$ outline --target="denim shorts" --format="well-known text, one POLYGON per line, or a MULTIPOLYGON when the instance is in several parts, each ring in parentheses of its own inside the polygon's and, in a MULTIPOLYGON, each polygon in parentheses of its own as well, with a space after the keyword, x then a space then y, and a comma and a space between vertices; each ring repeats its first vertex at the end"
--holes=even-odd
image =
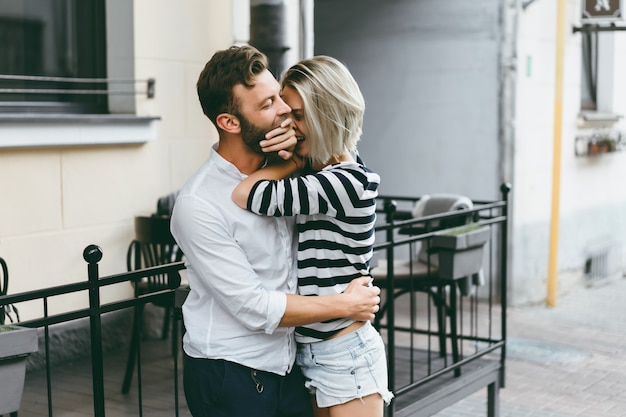
POLYGON ((306 380, 305 385, 316 398, 317 405, 323 408, 345 403, 357 398, 362 398, 372 394, 379 393, 387 405, 394 396, 388 389, 387 361, 385 352, 385 348, 382 338, 370 322, 366 322, 363 326, 353 332, 331 339, 318 342, 302 344, 298 346, 297 363, 301 368, 306 380))

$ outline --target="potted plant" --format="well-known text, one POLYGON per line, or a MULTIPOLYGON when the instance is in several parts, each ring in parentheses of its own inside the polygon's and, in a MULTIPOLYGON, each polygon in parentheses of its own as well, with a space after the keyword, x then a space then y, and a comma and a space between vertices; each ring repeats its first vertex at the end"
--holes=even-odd
POLYGON ((622 151, 626 148, 626 138, 625 133, 617 130, 603 129, 604 130, 599 130, 587 135, 580 135, 575 138, 575 153, 577 156, 584 155, 588 156, 599 155, 604 153, 608 153, 622 151))
POLYGON ((430 245, 430 252, 438 254, 438 269, 440 277, 446 279, 456 279, 473 275, 478 274, 482 267, 483 259, 483 250, 486 243, 490 238, 491 232, 489 226, 481 226, 475 222, 470 224, 443 230, 439 233, 433 236, 430 245))
POLYGON ((20 406, 25 378, 26 360, 29 354, 38 351, 38 344, 37 329, 23 327, 11 324, 2 324, 0 327, 0 382, 0 415, 17 412, 20 406))

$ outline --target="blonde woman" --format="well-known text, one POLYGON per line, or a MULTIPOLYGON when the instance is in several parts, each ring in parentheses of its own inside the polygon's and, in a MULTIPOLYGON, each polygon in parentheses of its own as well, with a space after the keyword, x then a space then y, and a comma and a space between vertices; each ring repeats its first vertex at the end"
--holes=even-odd
MULTIPOLYGON (((323 55, 299 62, 286 72, 281 82, 281 96, 290 108, 298 142, 293 159, 264 168, 251 174, 235 188, 231 197, 239 206, 260 215, 271 216, 295 216, 298 234, 298 289, 300 295, 317 296, 342 293, 353 279, 368 275, 374 240, 375 200, 380 179, 378 175, 367 168, 356 154, 356 146, 361 135, 365 104, 358 85, 346 67, 336 59, 323 55), (292 175, 301 170, 299 177, 292 175)), ((381 336, 368 321, 356 321, 345 318, 296 327, 298 345, 297 362, 304 374, 307 386, 313 395, 315 415, 334 417, 353 416, 382 417, 384 405, 394 397, 388 388, 385 348, 381 336)))

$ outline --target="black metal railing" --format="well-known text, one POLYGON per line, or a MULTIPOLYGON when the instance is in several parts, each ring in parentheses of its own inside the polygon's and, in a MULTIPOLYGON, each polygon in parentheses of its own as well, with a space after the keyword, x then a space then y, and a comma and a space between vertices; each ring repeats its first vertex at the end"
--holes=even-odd
MULTIPOLYGON (((18 322, 18 326, 43 329, 44 358, 45 362, 48 415, 53 417, 53 375, 50 344, 51 340, 50 327, 54 325, 89 318, 91 365, 93 392, 93 408, 95 417, 105 417, 104 373, 102 339, 102 315, 112 312, 136 307, 142 304, 146 304, 168 292, 174 293, 180 282, 180 271, 185 268, 184 263, 179 262, 151 268, 102 277, 99 276, 98 262, 102 259, 102 251, 97 245, 90 245, 83 251, 83 257, 88 263, 88 281, 63 285, 0 297, 0 305, 18 304, 28 302, 40 302, 44 315, 40 318, 18 322), (115 284, 136 282, 155 274, 169 274, 174 276, 170 279, 172 288, 110 303, 102 304, 100 297, 101 289, 115 284), (49 314, 49 302, 56 297, 82 293, 88 301, 88 307, 57 314, 49 314)), ((174 356, 174 366, 175 390, 174 394, 175 408, 175 415, 178 416, 178 386, 177 382, 178 362, 174 356)), ((142 390, 139 382, 138 396, 139 400, 138 416, 144 415, 141 404, 142 390)), ((137 366, 139 375, 141 371, 141 360, 137 360, 137 366)), ((134 331, 140 331, 136 324, 134 331)), ((136 353, 140 356, 140 346, 136 353)), ((179 337, 174 333, 173 338, 179 337)))
MULTIPOLYGON (((504 386, 506 349, 508 195, 511 187, 505 184, 501 187, 502 201, 473 201, 473 207, 412 218, 411 211, 419 199, 403 196, 379 196, 380 223, 376 229, 375 257, 372 263, 372 275, 384 292, 383 307, 376 323, 386 340, 388 352, 389 384, 396 397, 386 412, 388 416, 429 415, 465 397, 483 383, 488 390, 488 409, 498 407, 493 390, 504 386), (463 230, 476 230, 489 235, 484 248, 476 253, 463 247, 457 252, 462 265, 471 256, 479 256, 480 270, 463 275, 462 269, 453 269, 440 263, 444 261, 442 249, 435 246, 442 235, 458 233, 463 230), (431 390, 434 385, 450 393, 440 399, 431 390), (459 384, 461 374, 465 384, 459 384), (440 257, 438 267, 435 255, 440 257)), ((451 259, 449 250, 445 262, 451 259)))
MULTIPOLYGON (((444 397, 430 406, 440 409, 473 392, 478 384, 488 384, 490 398, 497 398, 493 391, 504 385, 506 336, 508 195, 510 188, 506 184, 502 188, 502 200, 490 202, 474 201, 473 208, 413 218, 409 214, 413 205, 420 198, 383 196, 379 197, 380 211, 379 222, 376 228, 375 259, 372 264, 375 276, 385 276, 378 284, 385 290, 386 303, 375 323, 386 338, 388 354, 390 385, 396 397, 386 412, 388 416, 429 415, 415 410, 424 399, 446 386, 461 385, 453 390, 448 389, 444 397), (444 276, 442 268, 436 268, 431 261, 436 237, 446 233, 447 228, 435 227, 435 223, 448 219, 456 219, 465 216, 476 226, 488 229, 490 238, 485 247, 483 271, 484 281, 480 282, 472 276, 466 280, 444 276), (417 279, 417 273, 409 268, 401 278, 398 264, 413 265, 419 245, 425 245, 429 254, 417 279), (401 296, 393 297, 397 290, 404 290, 401 296), (480 366, 489 363, 488 372, 480 366), (379 273, 384 262, 384 273, 379 273)), ((102 251, 97 245, 89 245, 82 254, 88 265, 88 281, 80 282, 0 297, 0 305, 40 302, 44 311, 41 318, 19 322, 23 327, 43 328, 48 408, 48 416, 53 416, 53 382, 50 357, 50 325, 89 318, 94 417, 105 417, 104 378, 101 319, 103 314, 139 306, 168 292, 175 292, 185 263, 179 262, 135 271, 99 277, 98 263, 102 257, 102 251), (173 275, 171 289, 103 304, 100 297, 101 289, 114 284, 137 282, 148 276, 164 273, 173 275), (47 313, 50 298, 84 292, 89 307, 57 314, 47 313)), ((178 416, 178 352, 174 356, 174 407, 178 416)), ((141 381, 138 377, 139 415, 143 415, 141 381)), ((141 375, 141 359, 137 357, 138 375, 141 375)), ((498 405, 489 402, 488 406, 491 410, 498 405)), ((179 335, 175 333, 171 336, 177 341, 179 335)), ((140 331, 136 324, 134 331, 140 331)))
POLYGON ((9 81, 14 82, 27 83, 28 87, 12 87, 0 88, 0 94, 18 94, 85 95, 146 95, 147 98, 154 98, 155 94, 155 78, 141 79, 88 78, 43 76, 22 75, 0 74, 0 81, 9 81), (145 84, 145 89, 138 89, 136 84, 145 84), (76 88, 76 84, 86 86, 89 88, 76 88), (56 86, 53 88, 48 87, 49 83, 56 86), (121 86, 131 86, 122 89, 121 86), (63 88, 62 85, 71 86, 63 88))

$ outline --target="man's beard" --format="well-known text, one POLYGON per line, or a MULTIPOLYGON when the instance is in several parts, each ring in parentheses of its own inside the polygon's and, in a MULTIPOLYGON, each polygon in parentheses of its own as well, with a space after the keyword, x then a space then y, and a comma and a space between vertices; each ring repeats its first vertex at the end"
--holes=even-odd
POLYGON ((279 126, 286 118, 286 116, 282 117, 278 117, 275 121, 274 126, 266 129, 260 128, 249 121, 242 115, 236 115, 240 122, 242 140, 246 146, 254 152, 262 155, 266 157, 268 161, 279 159, 282 160, 277 154, 277 152, 263 152, 259 142, 265 139, 265 134, 274 128, 279 126))

